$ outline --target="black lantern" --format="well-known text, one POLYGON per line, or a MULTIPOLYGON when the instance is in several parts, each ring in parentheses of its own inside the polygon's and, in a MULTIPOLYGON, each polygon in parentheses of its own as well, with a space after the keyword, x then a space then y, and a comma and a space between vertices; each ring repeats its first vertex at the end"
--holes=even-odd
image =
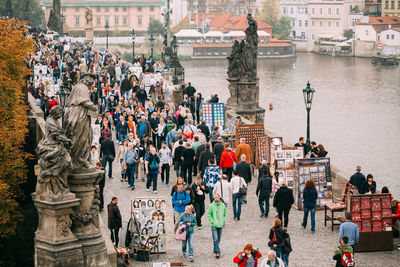
POLYGON ((133 28, 131 32, 132 48, 132 64, 134 64, 136 62, 135 57, 135 41, 136 33, 134 29, 133 28))
POLYGON ((153 58, 153 50, 155 41, 155 37, 154 39, 153 34, 151 34, 149 39, 151 48, 151 58, 153 58))
POLYGON ((308 149, 310 145, 310 112, 312 104, 313 96, 315 91, 314 89, 310 87, 310 84, 308 80, 307 85, 307 86, 303 91, 304 100, 307 112, 307 139, 306 144, 308 149))
POLYGON ((105 28, 106 32, 106 48, 108 51, 108 41, 109 31, 109 27, 108 20, 106 20, 105 28))

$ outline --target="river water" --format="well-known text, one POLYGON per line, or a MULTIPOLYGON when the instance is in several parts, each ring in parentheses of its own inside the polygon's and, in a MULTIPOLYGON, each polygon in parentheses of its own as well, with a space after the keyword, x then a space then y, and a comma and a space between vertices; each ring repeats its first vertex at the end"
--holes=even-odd
MULTIPOLYGON (((297 142, 299 136, 306 136, 306 112, 302 92, 308 80, 316 91, 313 101, 311 113, 311 140, 323 144, 327 151, 333 165, 352 174, 356 165, 361 165, 363 174, 373 174, 379 190, 386 185, 396 198, 400 198, 400 167, 399 163, 400 145, 400 67, 377 67, 372 65, 369 59, 359 58, 343 58, 317 55, 310 53, 298 53, 297 58, 283 59, 264 59, 258 61, 258 72, 260 88, 260 106, 266 109, 265 120, 265 125, 268 130, 282 136, 288 142, 293 143, 297 142), (273 103, 273 111, 268 110, 269 103, 273 103)), ((182 62, 185 69, 186 80, 192 82, 192 85, 206 97, 213 93, 218 93, 221 102, 226 102, 229 96, 228 85, 226 80, 227 60, 195 60, 182 62)))

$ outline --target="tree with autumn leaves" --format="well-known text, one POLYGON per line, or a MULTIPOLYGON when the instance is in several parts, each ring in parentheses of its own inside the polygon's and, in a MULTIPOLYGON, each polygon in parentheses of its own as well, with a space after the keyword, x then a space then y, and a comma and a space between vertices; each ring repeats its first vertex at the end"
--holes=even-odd
POLYGON ((24 23, 16 20, 0 19, 0 238, 6 238, 14 235, 19 222, 23 220, 18 201, 23 195, 20 185, 26 180, 27 171, 26 170, 25 160, 29 155, 23 151, 23 147, 28 130, 27 128, 28 122, 26 113, 28 108, 23 100, 22 88, 26 85, 25 77, 30 74, 30 70, 26 67, 25 62, 27 55, 33 51, 34 41, 23 36, 26 31, 24 23))

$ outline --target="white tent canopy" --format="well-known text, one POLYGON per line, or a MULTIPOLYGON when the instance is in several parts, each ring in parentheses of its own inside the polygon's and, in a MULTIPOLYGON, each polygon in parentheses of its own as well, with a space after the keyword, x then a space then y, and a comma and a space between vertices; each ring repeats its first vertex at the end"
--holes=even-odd
POLYGON ((242 31, 231 31, 225 34, 224 33, 224 37, 245 37, 245 33, 242 31))
POLYGON ((219 37, 219 38, 224 36, 225 35, 221 32, 219 31, 210 31, 206 33, 202 36, 207 37, 219 37))
POLYGON ((335 37, 331 40, 339 41, 343 41, 347 40, 347 38, 343 36, 337 36, 335 37))
POLYGON ((192 29, 183 29, 174 35, 177 37, 185 38, 201 38, 202 36, 203 35, 196 30, 192 29))
POLYGON ((261 37, 269 37, 270 35, 270 34, 264 31, 257 31, 258 36, 261 37))

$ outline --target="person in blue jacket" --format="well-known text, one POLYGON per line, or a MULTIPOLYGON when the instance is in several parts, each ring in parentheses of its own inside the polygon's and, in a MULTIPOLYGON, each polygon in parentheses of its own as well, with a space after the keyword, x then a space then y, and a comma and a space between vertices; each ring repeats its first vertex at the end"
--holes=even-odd
POLYGON ((311 232, 315 234, 315 223, 316 203, 318 195, 313 180, 307 180, 305 184, 304 190, 303 193, 303 201, 304 213, 302 226, 305 230, 306 229, 308 217, 308 213, 310 212, 311 216, 311 232))
POLYGON ((185 212, 185 208, 190 202, 190 194, 185 191, 184 189, 184 185, 178 185, 178 190, 173 194, 172 199, 172 204, 174 208, 174 222, 185 212))
POLYGON ((186 257, 187 247, 187 242, 189 246, 189 257, 191 262, 193 262, 193 253, 194 233, 194 227, 197 223, 195 215, 192 213, 193 207, 192 205, 187 205, 185 208, 185 213, 182 214, 179 218, 177 222, 177 226, 178 225, 182 222, 186 225, 186 231, 187 235, 186 236, 186 240, 182 240, 182 252, 184 257, 186 257))

